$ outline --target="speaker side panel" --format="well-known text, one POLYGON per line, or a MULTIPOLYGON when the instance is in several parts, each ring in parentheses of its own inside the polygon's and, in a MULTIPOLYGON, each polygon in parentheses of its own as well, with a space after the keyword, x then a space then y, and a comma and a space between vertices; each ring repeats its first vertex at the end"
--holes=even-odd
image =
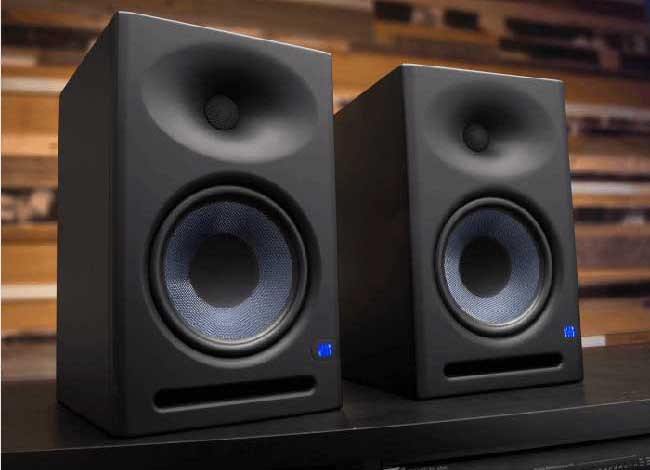
POLYGON ((577 281, 565 123, 563 86, 560 82, 432 67, 404 66, 405 106, 410 187, 415 331, 418 364, 418 395, 422 398, 483 390, 578 380, 582 376, 577 303, 577 281), (499 197, 514 202, 527 210, 540 225, 550 244, 553 266, 553 281, 546 305, 534 323, 519 333, 498 338, 479 335, 462 326, 450 312, 435 282, 435 253, 437 241, 447 220, 461 206, 480 197, 499 197), (561 354, 563 364, 558 367, 489 374, 480 374, 470 377, 447 377, 444 372, 446 365, 486 359, 518 358, 537 354, 561 354), (484 121, 492 134, 488 151, 475 153, 462 142, 464 127, 476 120, 484 121), (577 331, 576 338, 564 338, 563 327, 573 325, 577 331))
POLYGON ((121 14, 120 56, 119 133, 122 138, 115 169, 116 253, 116 307, 120 320, 120 366, 123 370, 127 420, 121 433, 132 434, 209 425, 329 409, 340 406, 336 258, 336 232, 331 110, 331 64, 329 55, 301 48, 139 15, 121 14), (309 269, 307 292, 301 312, 289 330, 271 346, 253 355, 234 358, 219 357, 197 350, 176 336, 162 319, 151 292, 148 267, 151 246, 162 220, 181 200, 201 190, 222 185, 237 185, 256 191, 277 203, 292 218, 305 242, 309 269), (258 383, 309 376, 317 381, 312 393, 279 397, 267 400, 207 404, 163 410, 153 405, 154 396, 162 390, 189 389, 199 390, 218 385, 258 383), (240 110, 240 124, 232 134, 214 129, 203 114, 202 98, 223 88, 247 102, 240 110), (313 350, 321 339, 334 343, 334 358, 316 361, 313 350), (219 79, 230 74, 239 79, 240 88, 219 79), (254 105, 248 99, 247 92, 260 99, 254 105), (198 95, 184 88, 202 91, 198 95))
POLYGON ((412 389, 414 368, 412 343, 411 284, 409 273, 409 253, 407 172, 404 135, 401 72, 397 69, 336 114, 335 125, 337 208, 339 239, 339 259, 343 365, 343 377, 384 388, 403 392, 412 389))
POLYGON ((112 21, 99 38, 60 95, 59 128, 57 299, 57 399, 71 409, 84 415, 101 427, 111 428, 115 427, 119 404, 115 401, 118 385, 115 380, 113 357, 112 262, 111 188, 110 183, 114 148, 116 81, 115 58, 117 30, 116 21, 112 21))

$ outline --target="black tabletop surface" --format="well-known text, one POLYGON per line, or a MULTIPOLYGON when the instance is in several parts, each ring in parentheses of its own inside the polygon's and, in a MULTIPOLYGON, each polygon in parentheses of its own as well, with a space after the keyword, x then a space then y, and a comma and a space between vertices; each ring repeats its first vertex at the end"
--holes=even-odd
POLYGON ((461 456, 480 455, 639 435, 650 434, 650 345, 585 349, 585 380, 581 383, 495 392, 425 401, 415 401, 351 383, 343 383, 344 407, 338 411, 130 439, 114 439, 56 403, 54 382, 2 383, 2 460, 10 468, 74 468, 91 465, 93 469, 140 465, 149 468, 193 468, 212 463, 218 468, 308 468, 335 465, 357 468, 377 468, 410 462, 424 462, 461 456))

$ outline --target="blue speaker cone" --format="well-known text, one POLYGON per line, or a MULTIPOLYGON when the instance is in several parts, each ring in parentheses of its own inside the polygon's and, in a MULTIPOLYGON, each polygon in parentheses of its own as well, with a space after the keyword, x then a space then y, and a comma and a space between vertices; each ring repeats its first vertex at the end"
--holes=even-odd
POLYGON ((506 334, 515 332, 532 322, 540 311, 550 288, 551 274, 551 259, 549 245, 539 225, 524 209, 508 201, 496 198, 484 198, 472 202, 461 208, 451 217, 442 234, 438 252, 438 281, 444 297, 457 318, 476 332, 483 334, 506 334))
POLYGON ((199 193, 189 198, 172 211, 163 224, 155 244, 152 265, 153 286, 163 311, 163 316, 173 329, 192 344, 217 354, 236 355, 255 352, 275 340, 288 328, 300 307, 306 284, 306 259, 304 246, 296 228, 286 213, 266 197, 243 188, 233 187, 221 187, 199 193))

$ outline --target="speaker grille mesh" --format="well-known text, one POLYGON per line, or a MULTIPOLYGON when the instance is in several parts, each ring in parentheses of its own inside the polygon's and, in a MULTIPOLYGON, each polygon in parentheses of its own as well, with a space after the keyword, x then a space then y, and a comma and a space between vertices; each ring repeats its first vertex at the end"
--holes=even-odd
POLYGON ((292 298, 294 282, 294 261, 290 247, 282 231, 268 216, 253 206, 235 201, 217 201, 197 208, 185 215, 175 226, 169 238, 163 256, 164 285, 169 299, 178 316, 189 328, 214 341, 221 342, 237 342, 254 338, 272 327, 280 320, 292 298), (238 305, 231 307, 216 307, 208 303, 195 292, 190 277, 190 262, 203 243, 218 234, 228 234, 243 240, 253 251, 257 260, 259 279, 251 295, 238 305))
MULTIPOLYGON (((521 318, 538 296, 543 273, 540 268, 540 252, 536 241, 524 224, 519 221, 508 212, 494 208, 482 208, 470 213, 458 221, 449 234, 443 259, 444 277, 448 291, 452 299, 464 313, 481 323, 493 326, 509 324, 521 318), (479 237, 493 239, 505 249, 510 260, 511 273, 504 287, 497 293, 491 296, 483 297, 476 295, 464 285, 461 275, 461 258, 467 245, 479 237)), ((484 265, 485 276, 490 276, 492 266, 484 265)))

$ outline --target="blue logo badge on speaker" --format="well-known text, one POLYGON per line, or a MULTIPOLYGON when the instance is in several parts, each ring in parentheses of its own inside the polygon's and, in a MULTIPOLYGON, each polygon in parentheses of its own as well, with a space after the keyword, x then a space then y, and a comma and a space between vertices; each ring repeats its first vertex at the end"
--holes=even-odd
POLYGON ((320 359, 324 359, 331 358, 333 355, 333 344, 330 342, 321 342, 317 344, 316 353, 317 351, 317 357, 320 359))
POLYGON ((575 338, 576 336, 576 330, 575 326, 571 325, 568 325, 564 327, 564 337, 567 338, 575 338))

